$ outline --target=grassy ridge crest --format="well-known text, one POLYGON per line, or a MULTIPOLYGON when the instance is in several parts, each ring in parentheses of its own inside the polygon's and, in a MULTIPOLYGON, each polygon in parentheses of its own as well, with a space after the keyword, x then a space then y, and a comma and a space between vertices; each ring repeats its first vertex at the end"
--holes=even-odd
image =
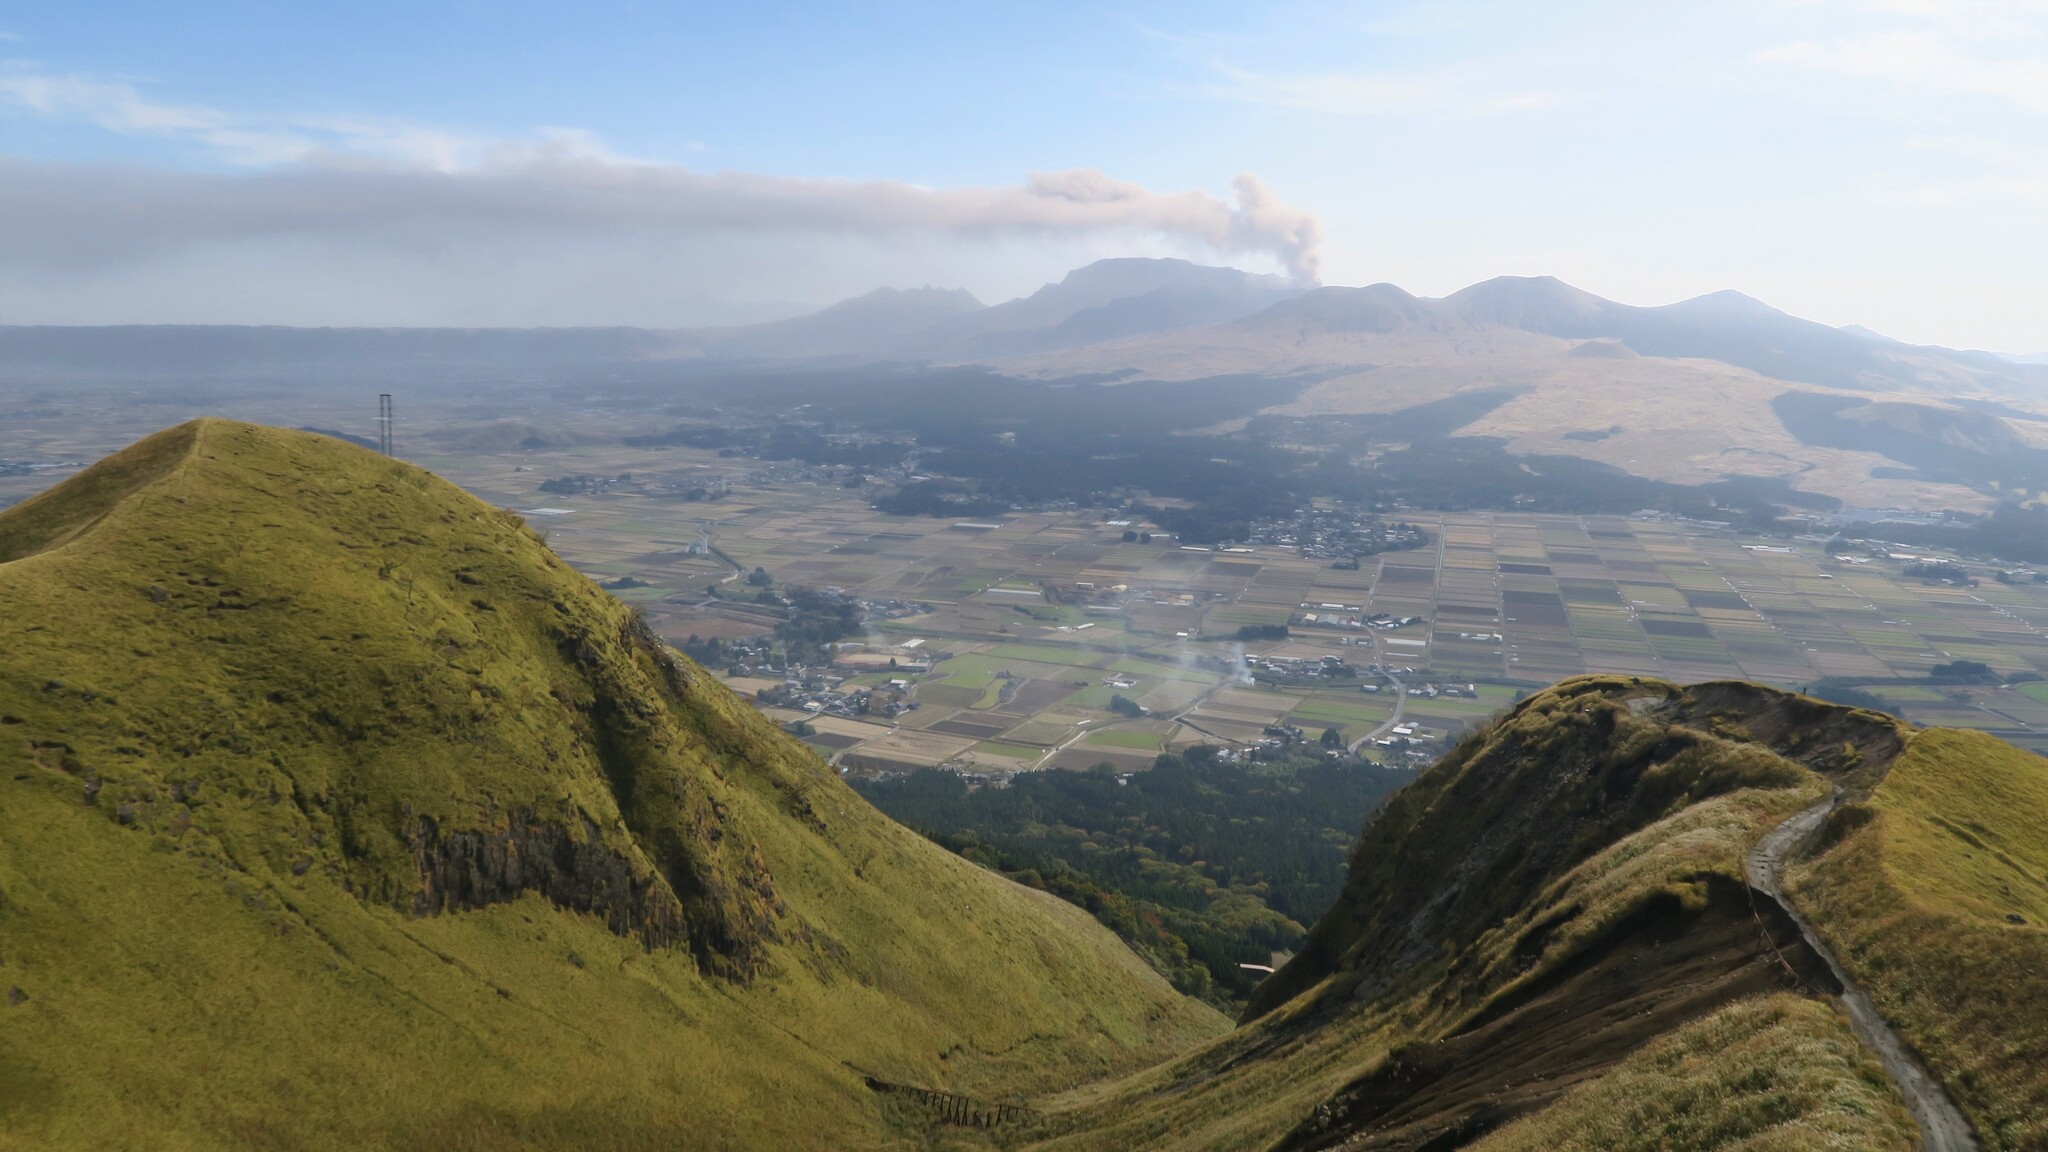
POLYGON ((2048 762, 1983 733, 1934 729, 1919 732, 1866 802, 1837 811, 1826 850, 1792 872, 1793 893, 1891 1024, 1915 1047, 1964 1111, 1988 1150, 2018 1150, 2048 1146, 2048 988, 2039 977, 2048 967, 2048 762))
POLYGON ((1639 677, 1578 677, 1535 695, 1462 744, 1376 812, 1354 849, 1344 894, 1313 928, 1309 945, 1260 989, 1240 1029, 1192 1054, 1077 1098, 1043 1139, 1045 1148, 1410 1148, 1463 1146, 1494 1130, 1499 1148, 1542 1147, 1633 1100, 1641 1147, 1787 1148, 1830 1139, 1857 1147, 1906 1147, 1912 1121, 1832 1009, 1793 996, 1824 970, 1786 918, 1752 908, 1743 860, 1758 837, 1841 782, 1867 778, 1894 754, 1907 732, 1893 720, 1743 683, 1679 686, 1639 677), (1712 1110, 1685 1099, 1695 1082, 1732 1085, 1712 1110))
POLYGON ((877 814, 808 751, 646 631, 631 612, 567 567, 518 521, 421 470, 326 438, 209 419, 163 433, 0 517, 11 559, 0 572, 0 1147, 358 1148, 889 1145, 906 1136, 861 1075, 1015 1100, 1145 1062, 1219 1030, 1219 1016, 1180 997, 1086 914, 952 857, 877 814))

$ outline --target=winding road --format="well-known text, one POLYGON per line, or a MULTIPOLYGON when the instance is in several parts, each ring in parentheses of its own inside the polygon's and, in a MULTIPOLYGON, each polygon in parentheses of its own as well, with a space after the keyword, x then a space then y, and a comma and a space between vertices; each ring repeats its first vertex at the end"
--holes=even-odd
POLYGON ((1357 754, 1361 748, 1397 726, 1401 723, 1405 707, 1406 689, 1405 684, 1392 674, 1385 674, 1385 678, 1393 685, 1395 696, 1395 705, 1389 719, 1363 736, 1351 742, 1347 750, 1353 754, 1357 754))
POLYGON ((1975 1152, 1980 1147, 1969 1124, 1940 1083, 1925 1069, 1863 991, 1852 979, 1812 926, 1782 891, 1781 870, 1783 863, 1810 845, 1842 798, 1838 792, 1788 818, 1758 841, 1744 861, 1749 884, 1777 900, 1797 925, 1806 943, 1825 963, 1843 989, 1841 998, 1856 1037, 1877 1055, 1884 1070, 1898 1088, 1919 1129, 1923 1152, 1975 1152))

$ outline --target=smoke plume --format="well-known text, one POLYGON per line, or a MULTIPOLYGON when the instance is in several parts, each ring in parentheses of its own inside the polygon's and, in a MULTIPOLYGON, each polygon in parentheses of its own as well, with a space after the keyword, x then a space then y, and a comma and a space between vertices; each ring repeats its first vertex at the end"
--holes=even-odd
POLYGON ((928 188, 900 182, 815 180, 732 172, 702 173, 678 166, 630 161, 592 150, 572 138, 496 149, 473 166, 450 170, 331 157, 253 171, 205 172, 75 166, 0 159, 0 264, 71 272, 210 247, 311 240, 422 251, 478 243, 517 243, 522 236, 568 237, 819 236, 884 241, 918 236, 989 239, 1127 234, 1168 238, 1229 256, 1270 256, 1306 285, 1318 282, 1320 225, 1314 215, 1282 203, 1255 175, 1238 175, 1229 201, 1203 191, 1161 193, 1089 169, 1035 174, 1019 186, 928 188))

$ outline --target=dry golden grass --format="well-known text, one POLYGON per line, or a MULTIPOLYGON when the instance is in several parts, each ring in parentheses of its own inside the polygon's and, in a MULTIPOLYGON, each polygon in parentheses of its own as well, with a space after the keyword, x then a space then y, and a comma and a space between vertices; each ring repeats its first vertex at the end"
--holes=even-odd
MULTIPOLYGON (((1716 884, 1741 883, 1744 855, 1762 833, 1826 793, 1821 776, 1741 737, 1675 731, 1617 698, 1677 695, 1670 685, 1621 677, 1582 677, 1539 694, 1448 757, 1383 809, 1354 854, 1346 915, 1327 914, 1318 931, 1347 923, 1369 943, 1343 951, 1362 969, 1380 963, 1375 908, 1397 901, 1404 867, 1445 843, 1454 857, 1518 818, 1490 807, 1495 796, 1549 797, 1545 811, 1583 813, 1603 795, 1602 819, 1540 819, 1521 834, 1594 837, 1567 865, 1524 890, 1521 876, 1472 893, 1471 935, 1446 939, 1441 954, 1382 994, 1357 998, 1358 972, 1338 970, 1207 1049, 1118 1083, 1084 1088, 1038 1135, 1045 1148, 1098 1150, 1151 1147, 1223 1150, 1268 1146, 1348 1085, 1377 1071, 1399 1050, 1449 1037, 1567 967, 1651 905, 1698 911, 1716 884)), ((1717 1149, 1892 1148, 1911 1126, 1889 1088, 1860 1055, 1853 1036, 1826 1006, 1776 998, 1723 1011, 1635 1055, 1532 1122, 1500 1147, 1540 1149, 1596 1112, 1621 1117, 1613 1102, 1629 1098, 1639 1121, 1663 1125, 1668 1138, 1616 1147, 1717 1149), (1704 1087, 1719 1094, 1714 1108, 1701 1099, 1704 1087)), ((1452 870, 1431 868, 1422 882, 1441 892, 1452 870)))
MULTIPOLYGON (((1148 378, 1185 380, 1228 374, 1280 377, 1307 372, 1327 377, 1275 412, 1292 415, 1385 413, 1470 390, 1509 388, 1524 392, 1462 430, 1463 434, 1504 438, 1513 453, 1575 456, 1598 460, 1639 476, 1685 484, 1706 483, 1729 475, 1790 477, 1798 487, 1862 505, 1988 510, 1991 500, 1961 485, 1871 476, 1873 466, 1897 466, 1881 455, 1801 444, 1774 415, 1769 401, 1787 389, 1815 390, 1714 361, 1639 356, 1624 350, 1613 356, 1574 355, 1575 341, 1505 328, 1402 329, 1390 332, 1286 331, 1261 323, 1242 323, 1188 332, 1151 336, 1003 361, 1006 371, 1045 377, 1134 369, 1148 378), (1565 440, 1565 433, 1606 430, 1618 424, 1623 431, 1601 441, 1565 440)), ((1945 407, 1949 397, 1933 391, 1892 396, 1945 407)))
POLYGON ((1774 996, 1736 1003, 1649 1044, 1602 1077, 1571 1092, 1550 1107, 1471 1144, 1472 1152, 1811 1152, 1818 1149, 1906 1152, 1917 1145, 1913 1123, 1879 1068, 1828 1004, 1790 996, 1774 996))
POLYGON ((1838 812, 1832 847, 1794 872, 1793 894, 1893 1026, 1920 1052, 1956 1098, 1989 1149, 2035 1149, 2048 1145, 2048 961, 2048 762, 1981 733, 1930 729, 1917 734, 1867 804, 1838 812))

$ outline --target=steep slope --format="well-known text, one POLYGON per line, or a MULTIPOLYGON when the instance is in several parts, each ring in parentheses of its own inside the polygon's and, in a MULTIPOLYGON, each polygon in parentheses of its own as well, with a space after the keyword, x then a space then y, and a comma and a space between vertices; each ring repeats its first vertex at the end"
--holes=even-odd
POLYGON ((1211 1012, 1183 1000, 1084 913, 950 857, 877 814, 813 758, 562 563, 524 526, 422 471, 324 437, 204 420, 155 435, 0 519, 0 1147, 864 1147, 896 1142, 925 1115, 871 1089, 868 1078, 1012 1101, 1160 1056, 1222 1026, 1211 1012))
POLYGON ((1564 1096, 1553 1105, 1472 1143, 1475 1152, 1669 1152, 1674 1149, 1739 1149, 1745 1152, 1804 1152, 1809 1149, 1906 1149, 1914 1146, 1863 1052, 1827 1003, 1782 995, 1743 1000, 1654 1040, 1601 1077, 1564 1096))
POLYGON ((1938 1074, 1988 1149, 2031 1149, 2048 1145, 2048 991, 2040 977, 2048 961, 2048 763, 1982 733, 1935 730, 1917 733, 1868 801, 1836 810, 1825 851, 1794 872, 1793 894, 1882 1013, 1938 1074))
POLYGON ((1880 1071, 1824 997, 1837 989, 1780 904, 1744 883, 1744 856, 1759 837, 1836 787, 1858 794, 1878 781, 1910 733, 1891 719, 1744 684, 1676 686, 1634 678, 1584 677, 1537 695, 1454 752, 1380 810, 1354 850, 1345 894, 1312 930, 1310 943, 1259 990, 1241 1028, 1203 1050, 1120 1083, 1078 1094, 1040 1129, 1047 1147, 1447 1149, 1911 1147, 1914 1124, 1880 1071))
POLYGON ((1662 695, 1662 688, 1590 677, 1564 683, 1492 731, 1488 743, 1470 742, 1424 777, 1371 825, 1356 847, 1344 897, 1319 920, 1302 952, 1255 995, 1249 1013, 1259 1016, 1293 1000, 1339 994, 1376 995, 1424 963, 1446 939, 1473 939, 1508 916, 1521 914, 1548 881, 1584 860, 1589 848, 1612 843, 1666 815, 1670 806, 1752 783, 1791 788, 1803 777, 1769 742, 1790 733, 1826 765, 1870 769, 1865 754, 1888 762, 1901 742, 1890 720, 1746 686, 1708 684, 1681 695, 1662 695))

